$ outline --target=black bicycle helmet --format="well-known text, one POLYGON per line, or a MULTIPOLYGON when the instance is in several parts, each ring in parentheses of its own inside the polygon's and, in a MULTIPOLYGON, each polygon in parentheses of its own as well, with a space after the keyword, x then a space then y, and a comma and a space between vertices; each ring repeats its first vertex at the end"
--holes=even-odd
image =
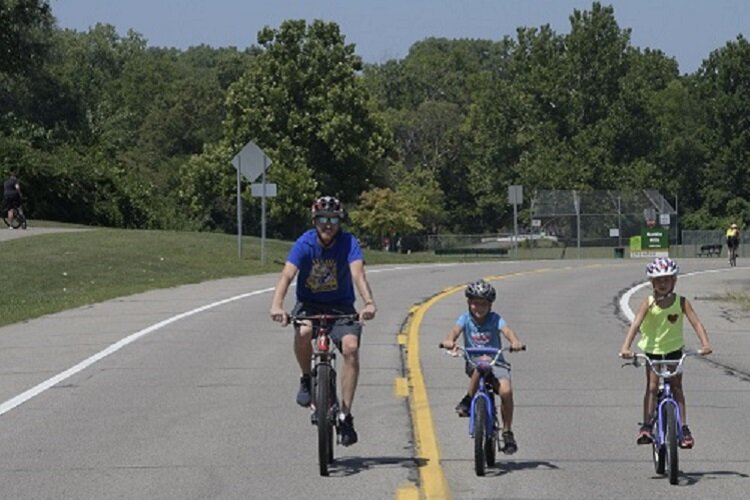
POLYGON ((343 217, 345 212, 342 204, 337 198, 330 196, 322 196, 314 201, 311 208, 311 214, 313 218, 319 215, 327 215, 343 217))
POLYGON ((480 279, 466 286, 465 295, 468 298, 478 298, 487 300, 490 302, 494 302, 496 298, 496 290, 491 284, 482 279, 480 279))

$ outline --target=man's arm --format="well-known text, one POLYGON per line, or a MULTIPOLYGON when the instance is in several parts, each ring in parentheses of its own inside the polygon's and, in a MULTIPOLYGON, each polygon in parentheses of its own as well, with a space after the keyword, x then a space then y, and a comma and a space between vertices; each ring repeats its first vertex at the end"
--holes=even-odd
POLYGON ((365 320, 373 319, 377 310, 371 289, 365 275, 364 264, 363 260, 356 260, 350 263, 350 270, 353 282, 357 289, 364 303, 364 307, 361 312, 361 318, 365 320))
POLYGON ((298 268, 293 264, 287 261, 280 275, 274 292, 270 313, 272 320, 282 323, 282 326, 286 326, 288 322, 288 316, 283 307, 283 302, 289 287, 297 272, 298 268))

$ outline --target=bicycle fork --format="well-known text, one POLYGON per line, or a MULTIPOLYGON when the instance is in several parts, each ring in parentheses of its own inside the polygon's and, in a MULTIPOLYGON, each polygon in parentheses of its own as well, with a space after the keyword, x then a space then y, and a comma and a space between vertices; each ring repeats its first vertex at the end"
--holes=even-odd
MULTIPOLYGON (((672 398, 671 394, 667 397, 662 397, 658 400, 654 415, 652 419, 652 433, 657 444, 662 445, 665 443, 665 430, 667 423, 665 417, 665 410, 664 408, 667 404, 673 406, 676 423, 676 438, 678 443, 682 441, 683 436, 682 429, 682 420, 679 406, 676 401, 672 398)), ((662 394, 661 389, 659 394, 662 394)))

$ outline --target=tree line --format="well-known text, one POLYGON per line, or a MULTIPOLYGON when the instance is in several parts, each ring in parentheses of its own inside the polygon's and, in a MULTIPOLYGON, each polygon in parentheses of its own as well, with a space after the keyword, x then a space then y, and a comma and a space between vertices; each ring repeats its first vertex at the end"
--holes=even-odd
MULTIPOLYGON (((17 174, 22 181, 27 213, 37 218, 130 228, 236 231, 236 175, 230 159, 252 139, 273 161, 266 177, 278 185, 278 196, 269 200, 269 235, 293 239, 309 222, 308 206, 320 194, 336 194, 348 205, 351 224, 364 235, 494 232, 512 226, 512 208, 507 202, 507 186, 519 183, 529 195, 535 190, 657 189, 670 199, 679 198, 682 228, 715 228, 750 219, 750 46, 742 35, 709 53, 696 73, 680 74, 676 60, 657 49, 633 47, 629 30, 618 25, 613 7, 594 2, 589 10, 573 10, 568 34, 558 34, 548 26, 518 28, 515 35, 493 40, 429 38, 414 44, 404 58, 365 65, 335 22, 290 20, 258 32, 257 44, 245 49, 198 46, 183 50, 153 47, 134 30, 121 37, 111 25, 100 24, 84 32, 58 28, 48 0, 0 0, 0 170, 17 174)), ((253 234, 260 225, 259 201, 243 183, 243 233, 253 234)))

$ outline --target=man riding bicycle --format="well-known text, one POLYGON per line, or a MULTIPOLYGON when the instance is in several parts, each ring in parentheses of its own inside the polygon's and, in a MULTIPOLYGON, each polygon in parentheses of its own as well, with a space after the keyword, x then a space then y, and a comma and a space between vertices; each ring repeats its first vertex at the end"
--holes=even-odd
POLYGON ((739 243, 739 231, 737 223, 732 223, 728 229, 726 233, 726 241, 730 262, 732 261, 732 255, 738 251, 739 243))
MULTIPOLYGON (((297 300, 292 315, 303 316, 321 314, 356 314, 354 285, 365 304, 359 315, 361 320, 369 320, 375 316, 376 308, 372 293, 365 275, 363 256, 357 238, 339 229, 345 215, 343 207, 339 200, 329 195, 316 199, 312 206, 311 214, 314 227, 300 236, 291 249, 276 286, 270 311, 271 319, 286 325, 290 320, 283 307, 284 298, 293 279, 297 276, 296 296, 297 300)), ((342 445, 349 446, 357 442, 358 438, 350 411, 357 384, 359 372, 359 349, 362 323, 339 319, 333 326, 331 336, 343 356, 341 421, 338 426, 342 445)), ((302 407, 310 406, 312 398, 311 389, 312 326, 308 322, 295 329, 294 352, 302 373, 296 401, 302 407)))

